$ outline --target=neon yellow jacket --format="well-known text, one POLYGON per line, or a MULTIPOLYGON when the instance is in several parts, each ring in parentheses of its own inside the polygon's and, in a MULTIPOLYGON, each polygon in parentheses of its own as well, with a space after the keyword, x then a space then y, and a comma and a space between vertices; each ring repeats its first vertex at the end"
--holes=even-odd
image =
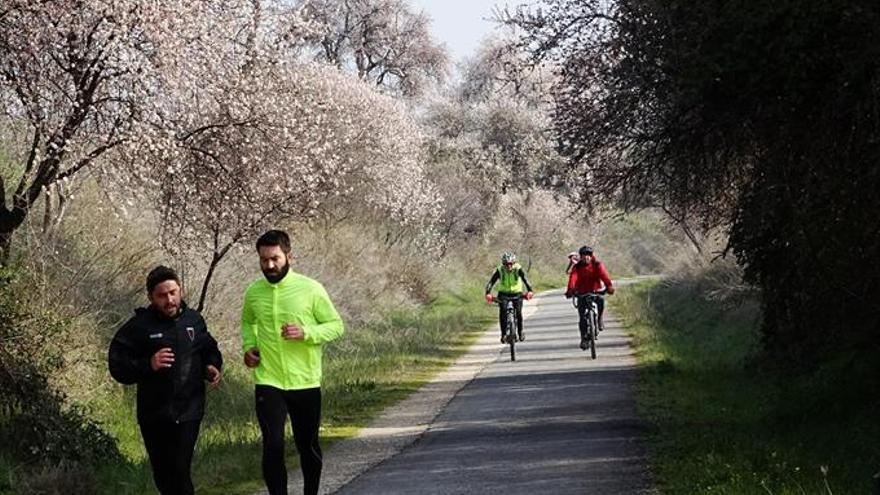
POLYGON ((322 371, 322 345, 341 336, 344 330, 342 321, 323 286, 315 280, 291 271, 279 282, 273 285, 263 278, 251 284, 246 291, 241 316, 241 329, 244 352, 256 346, 260 352, 260 363, 254 370, 255 384, 267 385, 286 390, 294 390, 320 387, 322 371), (287 323, 298 324, 303 330, 306 338, 302 341, 291 341, 281 338, 282 326, 287 323))
POLYGON ((517 294, 523 294, 523 283, 524 273, 521 277, 522 266, 518 263, 515 263, 508 271, 503 265, 499 264, 496 268, 496 272, 499 276, 500 282, 498 290, 500 293, 517 294))
POLYGON ((523 284, 530 293, 532 289, 525 272, 519 263, 515 263, 509 270, 502 265, 497 266, 485 288, 485 293, 489 294, 496 282, 501 281, 498 290, 499 294, 514 294, 519 295, 523 294, 523 284))

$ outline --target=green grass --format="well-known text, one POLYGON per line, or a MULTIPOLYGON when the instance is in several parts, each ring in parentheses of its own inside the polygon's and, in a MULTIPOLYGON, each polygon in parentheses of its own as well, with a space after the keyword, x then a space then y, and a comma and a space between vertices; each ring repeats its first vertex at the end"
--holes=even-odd
MULTIPOLYGON (((347 328, 344 338, 325 347, 323 395, 322 445, 326 447, 338 440, 351 437, 373 417, 386 407, 406 397, 455 360, 493 320, 494 310, 482 302, 480 285, 476 282, 443 295, 423 310, 401 309, 391 312, 385 319, 357 328, 347 328)), ((196 490, 202 494, 250 494, 262 487, 260 464, 261 439, 253 407, 253 386, 249 375, 237 356, 229 355, 222 388, 209 392, 209 400, 193 467, 196 490)), ((141 440, 134 418, 133 392, 128 391, 116 404, 106 404, 99 408, 107 412, 102 421, 115 435, 126 458, 126 462, 109 464, 99 468, 98 479, 104 493, 116 495, 155 493, 141 440)), ((288 467, 294 470, 299 463, 291 440, 287 457, 288 467)), ((292 439, 288 425, 287 439, 292 439)))
POLYGON ((728 309, 718 302, 708 301, 684 285, 650 282, 620 291, 612 303, 633 336, 642 369, 637 389, 639 413, 652 424, 650 439, 652 467, 663 494, 717 493, 722 494, 848 494, 871 493, 871 476, 880 469, 880 397, 877 393, 876 362, 859 355, 834 357, 810 372, 781 369, 760 356, 757 326, 758 309, 752 302, 728 309))

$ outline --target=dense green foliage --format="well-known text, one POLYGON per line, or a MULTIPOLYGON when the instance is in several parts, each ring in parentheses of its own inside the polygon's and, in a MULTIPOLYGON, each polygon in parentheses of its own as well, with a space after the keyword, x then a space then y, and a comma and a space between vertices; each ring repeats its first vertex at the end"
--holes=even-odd
MULTIPOLYGON (((0 459, 22 465, 46 466, 62 462, 70 469, 79 464, 113 461, 119 458, 119 452, 113 439, 92 419, 76 407, 65 403, 65 394, 50 385, 50 379, 64 368, 64 354, 71 320, 49 310, 33 311, 21 302, 21 295, 31 281, 21 270, 5 268, 0 273, 0 381, 0 443, 3 447, 0 459)), ((0 477, 0 490, 8 488, 9 478, 0 477)))

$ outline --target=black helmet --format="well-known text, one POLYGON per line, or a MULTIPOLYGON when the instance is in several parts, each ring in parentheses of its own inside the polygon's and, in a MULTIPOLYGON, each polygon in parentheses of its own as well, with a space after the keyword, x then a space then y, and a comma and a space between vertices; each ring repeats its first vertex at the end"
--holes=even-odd
POLYGON ((579 250, 578 252, 580 256, 590 256, 593 254, 593 250, 591 247, 587 246, 582 246, 579 250))

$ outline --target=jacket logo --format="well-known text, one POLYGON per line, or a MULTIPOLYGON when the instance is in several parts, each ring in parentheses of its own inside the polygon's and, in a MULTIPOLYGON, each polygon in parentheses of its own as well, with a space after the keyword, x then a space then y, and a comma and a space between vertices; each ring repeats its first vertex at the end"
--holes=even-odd
POLYGON ((163 337, 163 333, 157 333, 155 334, 150 334, 149 337, 151 339, 159 339, 163 337))
POLYGON ((186 330, 189 337, 191 341, 194 341, 195 333, 195 331, 193 327, 186 327, 186 330))

